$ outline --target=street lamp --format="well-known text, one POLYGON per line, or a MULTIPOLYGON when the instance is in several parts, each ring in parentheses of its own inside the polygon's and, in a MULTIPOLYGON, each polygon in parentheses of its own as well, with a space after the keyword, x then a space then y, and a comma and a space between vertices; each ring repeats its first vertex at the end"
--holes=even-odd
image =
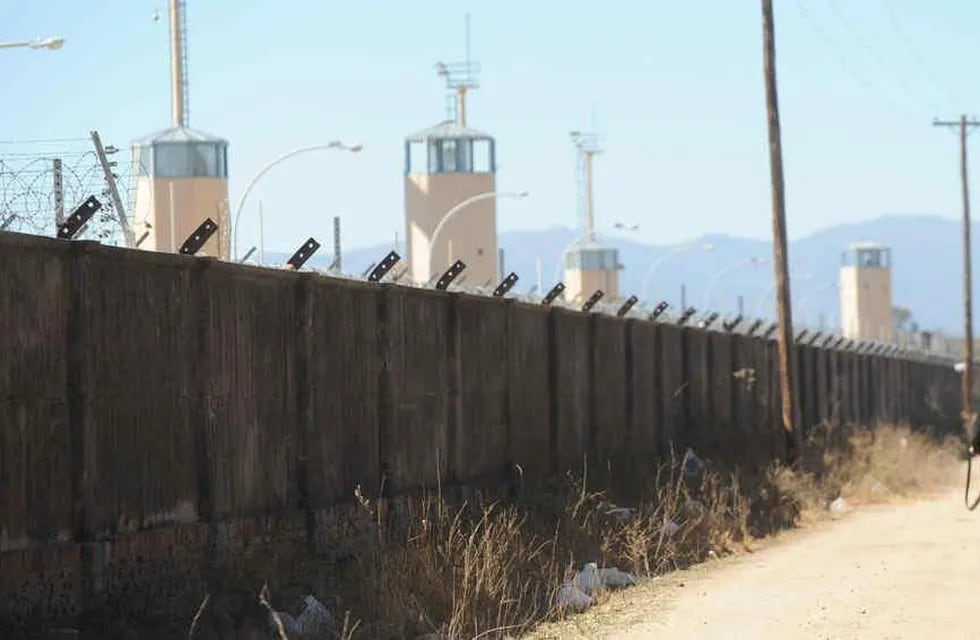
POLYGON ((0 42, 0 48, 9 48, 28 47, 34 49, 39 49, 56 50, 62 48, 65 39, 58 37, 49 37, 47 38, 40 38, 30 41, 22 41, 0 42))
POLYGON ((239 226, 239 220, 246 198, 257 181, 271 168, 287 159, 297 155, 309 152, 328 149, 343 150, 356 153, 362 150, 362 145, 358 144, 349 145, 338 141, 332 141, 327 143, 298 148, 288 152, 271 161, 259 170, 249 182, 241 196, 236 207, 233 229, 233 245, 232 258, 237 260, 237 233, 239 226))
MULTIPOLYGON (((761 317, 762 309, 766 300, 774 294, 776 289, 776 284, 773 284, 758 300, 755 309, 754 317, 761 317)), ((797 280, 804 281, 812 279, 813 275, 808 273, 797 276, 790 275, 791 283, 794 279, 797 280)))
POLYGON ((802 324, 805 325, 807 321, 807 317, 805 303, 811 297, 829 289, 836 288, 838 283, 831 281, 820 287, 809 292, 801 298, 798 304, 800 309, 802 312, 802 324))
POLYGON ((708 310, 710 307, 711 295, 716 284, 722 275, 732 270, 745 266, 758 266, 767 263, 769 259, 757 257, 750 257, 752 258, 743 259, 725 266, 717 272, 711 280, 705 292, 703 309, 708 310))
POLYGON ((646 300, 650 282, 657 268, 669 259, 680 254, 695 251, 714 251, 715 246, 709 243, 707 244, 695 244, 683 245, 668 252, 663 256, 657 260, 653 262, 645 275, 641 287, 641 299, 646 300))
POLYGON ((459 202, 447 211, 436 226, 429 240, 429 268, 430 274, 432 269, 432 248, 436 245, 436 241, 448 222, 452 218, 460 211, 469 205, 487 199, 498 197, 526 198, 529 194, 528 190, 517 192, 507 192, 489 191, 474 195, 459 202))

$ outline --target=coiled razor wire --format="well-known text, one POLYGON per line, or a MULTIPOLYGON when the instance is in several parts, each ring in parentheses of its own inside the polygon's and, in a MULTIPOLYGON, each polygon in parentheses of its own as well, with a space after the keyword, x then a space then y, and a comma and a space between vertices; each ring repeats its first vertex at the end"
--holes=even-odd
MULTIPOLYGON (((107 182, 94 149, 86 148, 86 138, 74 140, 0 141, 0 224, 5 230, 52 237, 56 235, 59 206, 55 183, 54 160, 61 160, 62 198, 60 209, 66 217, 90 196, 95 195, 103 205, 102 210, 92 218, 78 238, 95 239, 105 244, 121 244, 123 235, 109 192, 107 182), (69 147, 62 146, 69 142, 77 143, 69 147), (56 143, 58 147, 50 148, 52 143, 56 143)), ((131 207, 135 185, 132 162, 112 159, 114 179, 125 203, 131 207)))

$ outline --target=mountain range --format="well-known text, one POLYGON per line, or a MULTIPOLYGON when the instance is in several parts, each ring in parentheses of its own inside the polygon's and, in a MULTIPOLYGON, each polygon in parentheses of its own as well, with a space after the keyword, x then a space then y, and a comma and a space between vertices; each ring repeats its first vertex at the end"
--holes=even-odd
MULTIPOLYGON (((833 226, 791 242, 789 252, 794 324, 833 327, 839 326, 838 272, 843 250, 855 242, 874 242, 890 249, 893 268, 893 305, 910 311, 911 321, 924 330, 940 331, 949 335, 962 335, 962 276, 961 223, 935 215, 887 215, 864 222, 833 226)), ((650 306, 664 298, 676 311, 683 302, 700 310, 707 307, 732 316, 741 308, 746 316, 774 318, 772 251, 771 242, 718 234, 708 234, 681 244, 646 244, 621 236, 600 236, 600 241, 619 250, 621 296, 635 294, 650 306), (751 264, 751 257, 767 260, 760 264, 751 264), (684 245, 699 248, 679 251, 684 245)), ((515 271, 521 278, 514 290, 522 293, 537 285, 538 264, 540 259, 543 289, 549 289, 560 277, 560 258, 565 248, 580 236, 579 230, 555 227, 536 231, 506 231, 499 234, 499 245, 504 251, 504 272, 515 271)), ((343 271, 359 275, 394 247, 389 243, 341 252, 343 271)), ((324 269, 332 260, 327 238, 322 249, 310 259, 307 266, 324 269)), ((282 264, 289 258, 286 253, 266 251, 266 264, 282 264)), ((974 241, 973 254, 979 255, 974 241)))

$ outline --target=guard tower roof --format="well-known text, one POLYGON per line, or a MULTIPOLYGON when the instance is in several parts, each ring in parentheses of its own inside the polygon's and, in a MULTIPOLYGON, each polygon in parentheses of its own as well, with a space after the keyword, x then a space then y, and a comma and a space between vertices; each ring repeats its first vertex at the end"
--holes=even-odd
POLYGON ((150 146, 160 143, 198 143, 202 142, 211 143, 216 143, 224 145, 228 144, 226 140, 188 127, 178 127, 162 130, 133 142, 133 146, 150 146))
POLYGON ((474 129, 463 126, 453 120, 447 120, 436 125, 411 135, 406 138, 406 142, 425 142, 432 139, 461 139, 484 140, 493 140, 492 136, 474 129))
POLYGON ((847 248, 847 250, 883 250, 887 248, 883 245, 874 242, 866 241, 862 241, 851 244, 847 248))

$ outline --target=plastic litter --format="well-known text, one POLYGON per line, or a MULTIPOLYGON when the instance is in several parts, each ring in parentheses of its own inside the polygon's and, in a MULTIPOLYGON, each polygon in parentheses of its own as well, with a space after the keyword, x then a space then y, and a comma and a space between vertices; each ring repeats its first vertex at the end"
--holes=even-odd
MULTIPOLYGON (((276 612, 290 640, 303 640, 324 637, 333 630, 333 617, 328 608, 313 596, 309 595, 304 600, 304 610, 295 618, 286 612, 276 612)), ((273 626, 275 629, 275 621, 271 620, 273 626)))
POLYGON ((556 598, 558 606, 578 611, 582 611, 593 604, 593 598, 584 592, 576 585, 567 581, 560 588, 556 598))
POLYGON ((846 502, 843 497, 838 497, 830 503, 829 508, 830 512, 836 514, 842 514, 847 511, 848 506, 846 502))
POLYGON ((637 581, 635 576, 614 567, 599 569, 596 563, 590 562, 584 565, 579 577, 578 588, 587 595, 591 595, 603 589, 615 589, 635 585, 637 581))

